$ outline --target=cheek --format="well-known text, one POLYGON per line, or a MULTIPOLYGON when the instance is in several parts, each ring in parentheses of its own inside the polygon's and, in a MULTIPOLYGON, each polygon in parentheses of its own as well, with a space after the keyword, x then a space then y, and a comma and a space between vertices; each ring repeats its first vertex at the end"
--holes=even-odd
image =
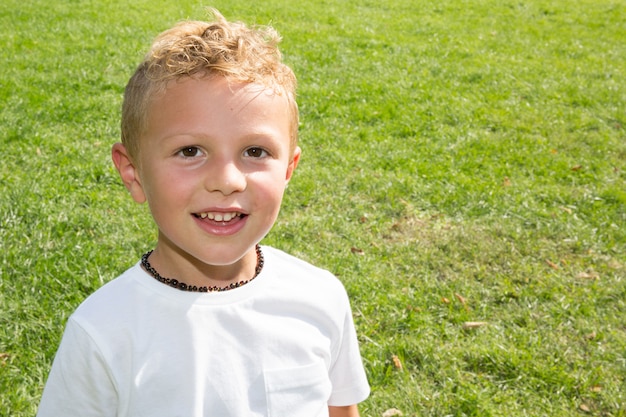
POLYGON ((146 178, 150 179, 144 183, 144 191, 151 207, 154 205, 176 205, 186 200, 186 196, 188 196, 193 185, 189 179, 184 177, 173 171, 170 171, 165 174, 158 172, 148 172, 146 178))
POLYGON ((248 176, 248 190, 252 192, 253 189, 256 205, 263 206, 268 210, 277 211, 280 206, 286 186, 286 182, 284 176, 284 172, 280 173, 275 172, 270 175, 267 173, 259 174, 261 173, 253 174, 248 176))

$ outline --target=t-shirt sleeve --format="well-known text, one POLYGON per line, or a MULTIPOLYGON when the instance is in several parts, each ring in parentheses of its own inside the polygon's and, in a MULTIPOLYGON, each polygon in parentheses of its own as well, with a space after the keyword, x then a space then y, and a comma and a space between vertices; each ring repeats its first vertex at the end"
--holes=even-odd
POLYGON ((85 331, 70 318, 67 325, 59 348, 56 354, 39 406, 37 417, 89 417, 94 416, 102 417, 115 416, 117 412, 117 397, 115 387, 109 371, 101 353, 93 341, 85 331))
POLYGON ((337 351, 336 358, 331 366, 330 373, 330 377, 333 387, 330 399, 327 405, 334 406, 346 406, 356 404, 363 401, 369 396, 370 390, 360 353, 355 327, 349 302, 346 294, 345 301, 346 306, 343 323, 343 333, 337 351))

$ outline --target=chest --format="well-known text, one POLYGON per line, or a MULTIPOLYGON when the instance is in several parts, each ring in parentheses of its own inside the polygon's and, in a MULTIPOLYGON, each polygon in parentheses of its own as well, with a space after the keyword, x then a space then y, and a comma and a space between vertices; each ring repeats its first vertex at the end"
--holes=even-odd
POLYGON ((128 410, 128 415, 297 415, 294 410, 303 410, 303 415, 312 416, 325 415, 331 386, 328 374, 333 358, 333 341, 338 338, 338 327, 328 315, 311 307, 298 306, 294 310, 285 300, 285 305, 259 305, 231 308, 198 308, 176 314, 156 314, 144 318, 144 324, 127 333, 133 335, 131 340, 118 341, 116 345, 125 348, 116 350, 114 373, 119 388, 120 406, 128 410), (164 410, 170 410, 170 414, 153 414, 164 410), (193 409, 180 413, 185 406, 193 409))

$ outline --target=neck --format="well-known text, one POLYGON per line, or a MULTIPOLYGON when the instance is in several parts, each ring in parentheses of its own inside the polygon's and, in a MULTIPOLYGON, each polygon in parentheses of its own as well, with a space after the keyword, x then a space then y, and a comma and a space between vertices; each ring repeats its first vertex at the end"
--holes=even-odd
POLYGON ((263 258, 259 247, 247 252, 243 257, 233 264, 225 265, 214 265, 206 263, 185 253, 182 254, 161 249, 158 245, 156 249, 147 256, 142 264, 147 271, 161 282, 168 281, 181 282, 190 287, 201 287, 214 288, 221 291, 223 287, 231 290, 233 285, 245 283, 256 277, 262 268, 263 258))

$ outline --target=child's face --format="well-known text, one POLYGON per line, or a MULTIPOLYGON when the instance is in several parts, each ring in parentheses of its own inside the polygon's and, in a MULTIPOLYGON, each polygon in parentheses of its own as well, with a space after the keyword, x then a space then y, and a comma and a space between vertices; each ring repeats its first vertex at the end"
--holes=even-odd
POLYGON ((124 169, 118 168, 134 199, 139 202, 148 201, 153 216, 159 228, 159 238, 155 252, 161 259, 200 262, 207 265, 223 266, 236 264, 247 254, 254 253, 254 246, 269 232, 277 217, 285 188, 298 162, 300 150, 290 154, 290 111, 286 96, 274 94, 271 90, 252 84, 229 85, 223 77, 197 79, 188 78, 169 85, 164 95, 156 97, 149 109, 147 130, 140 140, 138 155, 133 165, 125 170, 134 177, 129 180, 124 177, 124 169))

